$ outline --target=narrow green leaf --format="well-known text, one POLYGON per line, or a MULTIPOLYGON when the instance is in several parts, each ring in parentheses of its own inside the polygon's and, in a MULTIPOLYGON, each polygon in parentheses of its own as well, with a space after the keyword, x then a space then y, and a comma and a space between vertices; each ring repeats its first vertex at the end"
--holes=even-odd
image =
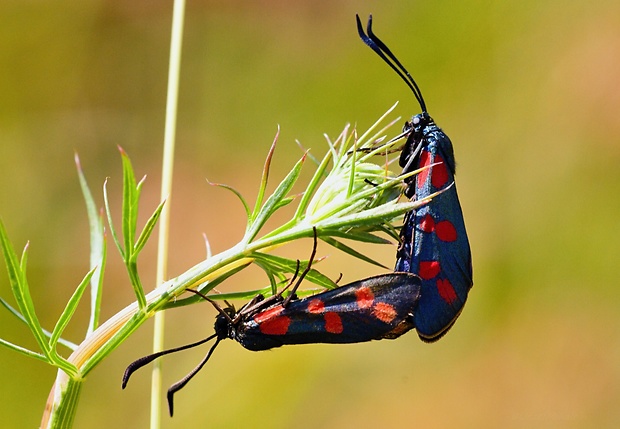
MULTIPOLYGON (((107 241, 104 233, 101 249, 101 258, 99 261, 99 265, 92 265, 95 261, 91 250, 91 269, 96 268, 91 280, 91 313, 86 337, 96 330, 99 324, 102 298, 104 275, 107 259, 107 241)), ((103 227, 103 217, 100 217, 101 226, 103 227)))
POLYGON ((383 268, 390 269, 382 264, 366 256, 346 245, 332 238, 328 237, 319 237, 324 241, 334 247, 348 254, 364 261, 383 268))
POLYGON ((278 282, 275 277, 275 272, 269 264, 265 264, 263 260, 255 260, 254 263, 264 271, 268 278, 270 283, 271 291, 272 295, 277 293, 278 287, 278 282))
POLYGON ((317 168, 302 197, 299 204, 295 214, 293 217, 295 219, 302 219, 303 215, 306 211, 309 203, 312 197, 317 189, 323 178, 328 165, 333 155, 333 151, 328 151, 318 167, 317 168))
POLYGON ((105 209, 109 227, 114 241, 121 256, 123 260, 126 260, 126 254, 120 241, 113 223, 111 209, 109 202, 107 190, 107 178, 104 182, 103 190, 104 202, 105 209))
MULTIPOLYGON (((376 140, 369 140, 368 142, 364 142, 361 146, 364 150, 362 151, 363 155, 359 158, 358 162, 362 163, 365 162, 370 162, 370 159, 378 155, 385 156, 391 153, 400 152, 400 149, 394 147, 407 135, 402 134, 401 135, 389 140, 383 144, 384 136, 376 140)), ((379 132, 380 134, 384 132, 400 119, 400 117, 386 125, 387 126, 379 132)), ((397 158, 392 161, 396 161, 397 158)))
POLYGON ((298 298, 302 298, 314 295, 320 293, 325 292, 325 288, 319 288, 321 289, 313 288, 315 289, 310 288, 312 289, 307 289, 299 290, 295 291, 298 298))
MULTIPOLYGON (((276 271, 281 271, 289 273, 295 273, 297 269, 297 260, 292 259, 270 254, 258 252, 253 252, 251 257, 266 264, 271 270, 276 271)), ((299 269, 302 270, 302 261, 300 261, 300 265, 299 269)))
POLYGON ((75 161, 79 180, 87 211, 87 215, 89 223, 90 239, 90 269, 96 269, 91 279, 91 295, 90 318, 87 330, 87 336, 97 328, 101 306, 103 278, 104 269, 106 257, 106 247, 103 218, 97 209, 95 202, 83 172, 78 155, 75 153, 75 161))
POLYGON ((295 140, 295 141, 297 145, 303 153, 306 153, 308 158, 315 164, 318 166, 320 162, 310 151, 310 150, 305 148, 299 140, 295 140))
MULTIPOLYGON (((418 173, 421 169, 395 178, 388 178, 384 182, 371 187, 363 191, 358 192, 351 198, 342 204, 334 205, 325 205, 315 212, 312 217, 313 221, 324 228, 333 223, 337 224, 341 227, 346 227, 346 222, 342 222, 342 219, 359 219, 360 221, 366 217, 366 220, 359 223, 352 222, 349 227, 364 225, 378 225, 390 220, 402 213, 396 212, 391 218, 388 214, 396 204, 384 204, 373 208, 362 210, 368 203, 368 199, 380 192, 395 186, 400 186, 401 180, 418 173), (377 217, 376 213, 383 213, 383 217, 377 217)), ((422 200, 408 203, 398 203, 399 204, 410 204, 411 209, 424 205, 433 197, 446 190, 445 189, 422 200)))
POLYGON ((274 208, 274 212, 277 210, 286 206, 292 202, 298 197, 296 196, 290 196, 292 197, 287 197, 282 199, 274 208))
MULTIPOLYGON (((0 297, 0 304, 3 306, 20 321, 27 325, 28 323, 21 313, 17 309, 13 308, 10 304, 0 297)), ((78 345, 66 340, 59 338, 58 343, 70 349, 71 350, 75 350, 78 346, 78 345)), ((47 338, 51 338, 51 333, 43 328, 43 332, 47 338)))
POLYGON ((153 214, 148 220, 145 225, 134 247, 133 254, 139 254, 148 240, 153 231, 160 216, 166 202, 164 199, 159 205, 156 209, 153 214))
POLYGON ((207 180, 207 183, 210 185, 220 187, 224 189, 228 190, 238 197, 237 198, 241 201, 241 202, 244 208, 248 222, 249 223, 251 215, 251 213, 248 205, 246 201, 239 191, 238 191, 232 187, 224 184, 217 183, 213 183, 207 180))
MULTIPOLYGON (((258 295, 262 295, 266 297, 272 294, 272 286, 267 286, 263 288, 239 292, 221 293, 214 293, 207 295, 210 299, 222 301, 224 300, 251 299, 258 295)), ((303 297, 313 295, 317 293, 323 292, 325 288, 319 289, 307 289, 299 290, 295 293, 300 297, 303 297)), ((169 308, 192 304, 197 302, 190 297, 176 302, 166 306, 165 309, 169 308)))
POLYGON ((339 153, 336 149, 336 147, 341 138, 344 142, 344 137, 348 131, 348 129, 350 125, 348 124, 347 123, 344 129, 334 142, 332 142, 328 135, 324 133, 324 136, 328 145, 329 151, 330 153, 331 151, 331 157, 334 161, 335 165, 337 163, 336 162, 339 158, 339 153))
POLYGON ((353 229, 346 231, 337 230, 333 229, 323 230, 322 233, 329 236, 334 236, 348 239, 361 242, 377 244, 392 244, 392 242, 382 237, 377 236, 368 232, 361 230, 353 229))
POLYGON ((254 209, 250 217, 250 223, 253 223, 259 213, 267 187, 271 163, 275 150, 280 131, 279 125, 275 136, 267 156, 265 162, 262 173, 261 180, 254 209))
POLYGON ((376 229, 385 233, 392 238, 398 242, 400 241, 400 233, 392 224, 389 223, 381 225, 376 229))
POLYGON ((251 299, 258 295, 268 296, 272 291, 272 286, 268 286, 260 289, 251 290, 240 292, 236 292, 216 294, 211 294, 207 296, 210 298, 216 300, 223 300, 246 299, 251 299))
POLYGON ((346 216, 350 213, 359 213, 363 211, 362 208, 367 205, 367 201, 363 199, 356 199, 337 205, 325 205, 312 214, 312 221, 321 220, 331 220, 340 218, 346 216))
POLYGON ((55 349, 57 343, 64 330, 71 319, 84 292, 97 268, 95 268, 88 272, 76 289, 75 291, 67 303, 56 324, 52 333, 52 335, 49 341, 49 346, 51 350, 55 349))
MULTIPOLYGON (((141 191, 146 180, 146 176, 145 174, 136 185, 135 188, 135 199, 136 201, 139 200, 141 193, 141 191)), ((130 168, 132 168, 133 170, 133 168, 130 164, 130 168)))
MULTIPOLYGON (((21 263, 18 259, 14 249, 10 242, 2 221, 0 219, 0 243, 2 250, 12 291, 18 306, 28 325, 33 334, 38 341, 42 339, 41 327, 34 311, 34 307, 28 286, 26 275, 22 270, 26 265, 28 258, 28 245, 25 246, 22 254, 21 263)), ((44 347, 43 351, 48 351, 44 347)))
POLYGON ((351 157, 349 177, 349 181, 346 195, 348 199, 352 194, 354 186, 355 180, 355 172, 356 162, 355 162, 357 151, 357 146, 358 142, 356 129, 353 130, 354 137, 353 144, 353 148, 351 153, 351 157))
MULTIPOLYGON (((383 192, 388 189, 401 186, 402 181, 405 175, 397 177, 391 178, 384 178, 386 180, 374 186, 368 186, 366 190, 360 191, 355 193, 352 198, 348 198, 349 204, 361 201, 366 202, 370 197, 375 196, 381 192, 383 192)), ((405 178, 410 176, 409 172, 405 178)))
MULTIPOLYGON (((138 184, 136 182, 132 165, 128 156, 124 150, 119 147, 122 156, 123 178, 122 225, 124 247, 125 249, 124 260, 128 274, 138 302, 139 308, 143 311, 146 307, 146 299, 137 269, 137 258, 138 254, 135 252, 134 241, 136 237, 139 199, 141 190, 145 179, 144 176, 138 184)), ((149 221, 143 232, 145 234, 142 238, 147 237, 152 231, 153 224, 151 222, 156 220, 161 210, 161 204, 149 221)), ((136 244, 140 248, 144 245, 144 241, 136 244)))
POLYGON ((340 145, 339 155, 337 161, 335 168, 340 169, 343 165, 347 163, 348 159, 346 155, 350 154, 348 149, 352 140, 355 144, 355 139, 353 138, 356 133, 355 127, 349 134, 348 129, 348 124, 339 137, 340 145))
POLYGON ((395 109, 398 104, 398 102, 397 102, 391 107, 370 127, 367 130, 359 139, 363 141, 367 139, 368 137, 379 124, 395 109))
POLYGON ((27 243, 24 247, 22 253, 20 261, 20 265, 21 281, 23 282, 27 282, 26 272, 27 268, 28 256, 28 251, 29 243, 27 243))
MULTIPOLYGON (((295 274, 297 270, 297 260, 282 257, 266 253, 254 252, 251 256, 263 264, 270 266, 273 271, 278 272, 286 272, 291 274, 295 274)), ((320 286, 330 289, 338 286, 331 279, 312 267, 311 269, 307 274, 305 279, 320 286)), ((300 261, 299 274, 305 270, 308 265, 308 261, 300 261)))
POLYGON ((131 162, 125 151, 119 147, 122 159, 123 175, 123 189, 122 212, 122 226, 124 246, 127 253, 127 257, 130 255, 133 248, 134 239, 137 226, 137 206, 138 190, 131 162))
POLYGON ((332 279, 315 269, 311 269, 308 273, 305 279, 317 285, 327 289, 332 289, 338 286, 332 279))
POLYGON ((294 185, 299 176, 305 157, 305 156, 298 161, 289 173, 278 186, 259 211, 254 217, 251 227, 246 234, 245 241, 249 242, 253 239, 268 219, 271 216, 294 185))
POLYGON ((47 363, 51 363, 45 356, 41 354, 22 347, 9 342, 0 338, 0 345, 7 347, 7 348, 22 354, 26 356, 40 360, 47 363))
POLYGON ((39 321, 37 317, 29 290, 26 275, 22 268, 26 266, 27 258, 27 244, 24 248, 22 255, 21 263, 19 262, 16 254, 8 238, 4 225, 0 219, 0 241, 7 269, 8 276, 13 295, 24 318, 34 337, 44 354, 49 357, 49 350, 39 321))
POLYGON ((345 230, 356 227, 375 226, 389 221, 408 211, 415 209, 427 203, 427 200, 421 201, 404 202, 381 206, 359 212, 354 212, 350 214, 336 218, 328 218, 323 220, 316 225, 320 231, 324 228, 329 230, 336 229, 341 229, 345 230))

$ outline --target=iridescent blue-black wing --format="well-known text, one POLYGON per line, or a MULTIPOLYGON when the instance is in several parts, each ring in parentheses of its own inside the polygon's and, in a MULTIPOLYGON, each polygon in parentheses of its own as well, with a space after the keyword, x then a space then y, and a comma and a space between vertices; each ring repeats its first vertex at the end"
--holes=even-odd
POLYGON ((420 301, 414 317, 415 325, 421 340, 434 341, 441 337, 452 325, 460 313, 472 284, 471 255, 461 209, 454 183, 455 163, 452 145, 446 134, 437 127, 427 111, 425 102, 417 83, 388 47, 372 32, 372 16, 368 18, 367 35, 364 31, 360 19, 356 15, 357 27, 360 38, 402 78, 412 91, 423 111, 406 124, 407 141, 400 156, 400 165, 403 169, 403 174, 411 172, 418 168, 436 163, 441 163, 415 176, 406 178, 405 197, 422 199, 453 184, 422 209, 407 213, 401 233, 401 245, 398 250, 395 271, 405 271, 417 274, 422 278, 420 301))
POLYGON ((420 301, 414 317, 416 329, 421 339, 428 341, 434 341, 440 338, 453 324, 461 312, 472 284, 472 268, 470 248, 454 179, 454 161, 451 142, 447 136, 433 123, 423 131, 424 138, 417 160, 411 169, 437 164, 417 175, 408 186, 415 186, 415 197, 420 200, 440 190, 446 189, 426 205, 406 215, 401 233, 402 242, 397 254, 396 271, 407 271, 419 275, 422 280, 420 301))
POLYGON ((290 301, 285 308, 281 303, 265 309, 253 315, 238 328, 235 339, 249 350, 264 350, 288 344, 329 343, 354 343, 387 338, 396 338, 413 328, 413 316, 420 292, 420 277, 407 273, 390 273, 364 279, 324 292, 303 299, 290 301))

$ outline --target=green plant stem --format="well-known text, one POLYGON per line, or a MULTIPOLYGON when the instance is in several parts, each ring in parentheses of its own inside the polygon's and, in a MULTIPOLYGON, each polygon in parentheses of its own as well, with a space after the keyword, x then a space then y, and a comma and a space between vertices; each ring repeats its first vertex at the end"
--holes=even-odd
MULTIPOLYGON (((81 390, 84 380, 82 379, 74 379, 67 376, 62 370, 58 370, 58 375, 55 383, 50 393, 50 397, 57 396, 64 398, 64 401, 54 402, 50 411, 51 418, 49 422, 49 426, 45 426, 41 425, 41 427, 52 427, 58 429, 70 429, 73 425, 81 390)), ((49 398, 47 406, 51 405, 49 398)), ((46 412, 48 411, 46 407, 46 412)))
MULTIPOLYGON (((239 244, 196 265, 177 278, 166 281, 160 286, 146 295, 146 306, 144 312, 140 308, 137 301, 124 308, 94 331, 67 359, 80 371, 71 378, 64 372, 59 370, 41 424, 41 428, 65 428, 68 420, 72 421, 76 410, 79 391, 78 385, 98 363, 115 349, 147 320, 161 310, 168 301, 181 294, 189 287, 194 286, 218 275, 217 271, 226 268, 230 269, 247 262, 248 257, 253 251, 273 245, 272 240, 265 242, 255 242, 248 246, 239 244)), ((305 235, 311 235, 311 227, 301 233, 305 235)))
MULTIPOLYGON (((158 249, 156 277, 156 285, 162 284, 168 276, 167 272, 170 204, 172 188, 178 95, 185 4, 185 0, 174 0, 171 39, 169 69, 163 157, 162 166, 161 201, 167 201, 162 210, 159 225, 158 249)), ((161 362, 156 361, 153 367, 151 381, 151 400, 150 425, 151 429, 158 429, 161 425, 162 383, 161 362)), ((153 353, 163 350, 164 344, 165 312, 160 312, 155 315, 153 338, 153 353)))

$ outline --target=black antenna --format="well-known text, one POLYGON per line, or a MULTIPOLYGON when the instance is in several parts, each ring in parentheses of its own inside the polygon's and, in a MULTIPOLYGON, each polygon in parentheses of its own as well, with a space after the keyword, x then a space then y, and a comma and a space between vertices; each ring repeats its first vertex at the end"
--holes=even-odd
MULTIPOLYGON (((205 300, 212 304, 213 307, 226 319, 229 324, 234 324, 235 322, 228 313, 213 300, 199 291, 189 288, 185 290, 192 293, 193 293, 201 297, 205 300)), ((228 309, 232 309, 234 314, 234 308, 225 300, 224 302, 228 305, 228 309)))
MULTIPOLYGON (((173 353, 195 347, 205 343, 218 336, 218 334, 216 333, 208 337, 197 342, 174 348, 162 351, 149 355, 143 357, 131 363, 125 370, 122 380, 122 388, 125 388, 131 375, 137 370, 158 358, 167 354, 173 353)), ((212 348, 208 355, 210 355, 212 350, 219 341, 219 339, 212 348)))
MULTIPOLYGON (((175 393, 181 389, 199 372, 209 359, 219 344, 221 340, 227 338, 216 327, 216 333, 206 338, 193 343, 151 354, 138 359, 130 364, 125 371, 122 380, 122 388, 125 389, 130 377, 134 372, 162 356, 181 351, 201 345, 215 338, 217 339, 203 360, 188 374, 169 388, 167 394, 167 399, 171 418, 174 410, 173 398, 175 393)), ((224 309, 221 308, 217 303, 198 291, 191 289, 186 289, 189 291, 200 296, 211 303, 225 319, 228 324, 233 324, 235 323, 224 309)))
MULTIPOLYGON (((174 408, 173 401, 173 397, 175 393, 183 388, 203 367, 209 359, 221 340, 222 339, 218 337, 216 341, 209 351, 204 359, 193 370, 180 380, 172 385, 167 392, 167 398, 169 409, 169 413, 172 418, 173 415, 174 408)), ((212 338, 218 334, 216 334, 208 338, 212 338)))
POLYGON ((368 35, 365 34, 359 17, 356 13, 357 26, 359 35, 363 42, 367 45, 385 61, 405 82, 409 86, 420 105, 423 112, 427 112, 426 106, 421 92, 415 81, 406 69, 389 49, 372 31, 372 15, 369 15, 367 30, 368 35))
MULTIPOLYGON (((309 261, 307 266, 305 270, 303 271, 294 287, 292 289, 290 293, 284 300, 282 304, 285 308, 293 297, 296 291, 305 277, 310 271, 313 260, 316 255, 317 247, 317 230, 315 226, 313 226, 313 247, 309 261)), ((288 288, 292 283, 297 275, 299 268, 299 261, 297 261, 297 269, 295 275, 287 287, 288 288)))

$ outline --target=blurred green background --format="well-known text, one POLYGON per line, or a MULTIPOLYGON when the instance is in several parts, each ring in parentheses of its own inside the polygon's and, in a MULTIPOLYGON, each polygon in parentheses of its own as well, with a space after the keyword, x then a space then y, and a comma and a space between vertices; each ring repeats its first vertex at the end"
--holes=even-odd
MULTIPOLYGON (((204 178, 234 186, 253 201, 263 161, 278 124, 282 127, 272 178, 280 177, 300 155, 295 138, 319 155, 326 149, 322 133, 335 137, 348 121, 365 128, 397 100, 403 120, 420 109, 403 82, 358 39, 353 15, 374 13, 376 31, 409 69, 421 87, 430 112, 453 140, 458 164, 458 185, 473 252, 475 287, 457 324, 446 337, 434 345, 421 344, 414 332, 397 340, 345 346, 308 345, 252 354, 231 341, 222 344, 201 374, 177 395, 177 416, 163 419, 165 428, 249 426, 259 428, 465 427, 613 428, 620 426, 620 259, 620 5, 618 1, 518 1, 375 2, 365 1, 205 1, 188 3, 184 44, 172 215, 170 276, 177 275, 204 257, 203 232, 207 233, 215 253, 237 243, 244 229, 244 210, 231 194, 209 186, 204 178)), ((16 247, 30 241, 29 278, 41 321, 50 329, 88 266, 88 228, 72 156, 76 150, 100 205, 102 182, 107 176, 114 203, 119 210, 121 171, 117 144, 130 153, 137 175, 147 174, 142 210, 143 219, 158 201, 171 11, 171 1, 10 1, 0 3, 0 214, 16 247)), ((97 368, 84 385, 75 428, 147 427, 150 373, 137 373, 125 392, 119 385, 126 364, 149 352, 152 323, 147 324, 97 368)), ((0 413, 3 427, 37 427, 55 372, 51 368, 1 348, 0 413)), ((167 312, 167 346, 183 344, 211 334, 214 312, 208 304, 167 312)), ((114 248, 110 251, 102 318, 106 319, 133 300, 133 295, 114 248)), ((318 253, 331 256, 320 268, 335 278, 342 270, 345 282, 379 272, 323 245, 318 253)), ((166 387, 185 375, 207 352, 198 348, 164 360, 166 387)), ((0 337, 35 348, 26 328, 0 310, 0 337)), ((221 290, 253 289, 267 284, 264 275, 250 269, 226 284, 221 290)), ((145 284, 153 285, 155 253, 151 242, 140 262, 145 284)), ((78 342, 85 331, 87 308, 83 305, 66 334, 78 342)), ((387 265, 393 265, 395 247, 383 246, 368 251, 387 265)), ((286 250, 292 257, 308 257, 310 240, 286 250)), ((0 295, 11 297, 5 270, 0 271, 0 295)))

